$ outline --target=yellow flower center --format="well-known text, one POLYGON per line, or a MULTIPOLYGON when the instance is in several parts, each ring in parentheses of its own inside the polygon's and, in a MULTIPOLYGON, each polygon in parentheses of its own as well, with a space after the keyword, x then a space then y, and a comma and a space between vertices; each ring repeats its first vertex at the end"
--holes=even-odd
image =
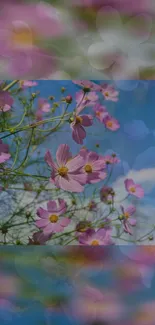
POLYGON ((68 168, 64 166, 63 166, 59 168, 58 169, 58 174, 63 177, 67 176, 68 170, 68 168))
POLYGON ((107 127, 112 127, 113 126, 113 122, 111 121, 109 121, 106 123, 107 127))
POLYGON ((85 165, 84 169, 86 173, 92 173, 92 166, 88 164, 86 165, 85 165))
POLYGON ((33 46, 35 39, 35 33, 27 26, 16 26, 18 27, 13 27, 11 33, 11 41, 14 47, 15 46, 29 47, 33 46))
POLYGON ((98 246, 99 244, 98 240, 93 240, 91 243, 92 246, 98 246))
POLYGON ((131 187, 130 190, 132 193, 136 193, 134 192, 136 191, 134 187, 131 187))
POLYGON ((56 223, 58 220, 58 216, 56 215, 51 215, 50 214, 49 219, 51 223, 56 223))
POLYGON ((105 96, 108 97, 109 95, 109 93, 107 92, 105 92, 105 96))
POLYGON ((124 217, 128 219, 129 217, 129 213, 125 212, 124 215, 124 217))
POLYGON ((96 111, 96 116, 100 117, 101 113, 100 111, 96 111))
POLYGON ((76 116, 76 124, 82 124, 82 118, 78 116, 76 116))

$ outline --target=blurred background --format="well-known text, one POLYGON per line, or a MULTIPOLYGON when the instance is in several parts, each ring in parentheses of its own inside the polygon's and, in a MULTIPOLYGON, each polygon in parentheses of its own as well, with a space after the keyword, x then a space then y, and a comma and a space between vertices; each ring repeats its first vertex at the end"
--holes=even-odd
POLYGON ((73 78, 84 79, 154 79, 155 75, 155 2, 152 0, 80 0, 47 0, 43 1, 31 0, 22 0, 6 1, 2 0, 0 4, 0 75, 2 79, 11 79, 15 78, 32 79, 48 78, 51 79, 69 79, 73 78))
POLYGON ((99 325, 124 324, 141 325, 154 324, 155 310, 155 279, 154 275, 155 255, 155 250, 146 245, 139 248, 135 246, 131 248, 124 247, 124 253, 117 247, 110 248, 106 247, 65 247, 53 246, 52 248, 48 247, 32 247, 28 248, 12 247, 5 247, 1 248, 0 261, 1 265, 0 278, 0 320, 1 324, 27 324, 40 325, 63 324, 99 325))

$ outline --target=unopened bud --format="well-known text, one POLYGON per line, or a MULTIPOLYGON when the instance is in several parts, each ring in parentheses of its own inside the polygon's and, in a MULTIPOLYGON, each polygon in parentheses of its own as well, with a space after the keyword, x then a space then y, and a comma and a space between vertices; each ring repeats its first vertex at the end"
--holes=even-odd
POLYGON ((68 95, 65 99, 66 103, 70 104, 72 101, 72 96, 68 95))

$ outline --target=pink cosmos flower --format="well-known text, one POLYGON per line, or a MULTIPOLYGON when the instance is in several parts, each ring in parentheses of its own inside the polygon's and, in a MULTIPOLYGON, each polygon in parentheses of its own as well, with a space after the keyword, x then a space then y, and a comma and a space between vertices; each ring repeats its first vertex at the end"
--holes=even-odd
POLYGON ((36 226, 43 229, 43 233, 46 235, 52 234, 53 233, 62 232, 66 226, 70 223, 70 219, 66 217, 61 217, 66 211, 67 207, 66 202, 62 199, 58 199, 58 205, 56 201, 49 201, 47 204, 47 210, 44 209, 40 207, 37 211, 37 215, 41 218, 40 219, 36 221, 36 226))
POLYGON ((73 140, 78 144, 83 144, 83 141, 86 137, 86 132, 84 128, 84 127, 88 127, 92 125, 93 123, 93 116, 89 114, 85 115, 77 115, 77 113, 74 117, 74 121, 71 123, 72 135, 73 140))
POLYGON ((106 166, 104 160, 104 158, 100 156, 96 153, 91 151, 90 152, 86 149, 81 149, 79 154, 83 157, 84 161, 83 170, 86 174, 87 179, 87 183, 96 183, 106 178, 107 175, 105 171, 106 166))
POLYGON ((131 232, 130 226, 136 226, 137 221, 136 220, 135 218, 130 218, 130 216, 131 216, 135 213, 136 209, 133 205, 130 205, 129 207, 125 209, 122 205, 121 207, 122 213, 122 215, 124 219, 123 218, 123 223, 124 231, 129 234, 132 235, 132 230, 131 232))
POLYGON ((108 114, 108 113, 105 106, 99 105, 101 104, 96 104, 93 108, 93 109, 95 113, 96 118, 101 122, 103 123, 103 118, 107 116, 108 114))
POLYGON ((98 96, 95 91, 91 91, 86 94, 85 94, 82 89, 81 91, 77 92, 75 97, 77 105, 78 105, 78 109, 77 107, 76 112, 78 115, 84 107, 92 106, 93 105, 97 102, 98 98, 98 96))
POLYGON ((0 141, 0 163, 3 163, 9 159, 10 159, 11 155, 7 152, 9 151, 9 147, 8 145, 3 143, 1 139, 0 141))
POLYGON ((101 84, 101 93, 103 94, 105 99, 109 101, 117 102, 118 100, 118 96, 119 92, 115 90, 116 89, 112 86, 107 84, 103 84, 102 86, 101 84))
POLYGON ((48 234, 49 235, 45 235, 43 232, 39 231, 37 232, 35 232, 32 237, 33 238, 29 238, 29 242, 28 245, 43 245, 52 237, 48 234))
POLYGON ((70 309, 80 320, 84 321, 84 323, 91 323, 95 321, 98 322, 110 321, 111 325, 111 321, 115 321, 119 319, 123 312, 123 307, 117 294, 114 293, 109 290, 108 291, 104 289, 104 290, 103 294, 102 291, 97 288, 91 286, 87 286, 83 288, 78 288, 79 290, 78 296, 73 299, 70 309))
POLYGON ((49 112, 50 110, 51 105, 49 104, 47 100, 43 98, 39 98, 38 101, 38 106, 41 111, 45 112, 49 112))
POLYGON ((82 169, 84 162, 84 160, 82 156, 78 155, 74 157, 71 155, 69 146, 65 144, 61 144, 63 145, 60 145, 56 153, 56 155, 57 163, 54 162, 52 157, 49 151, 48 150, 45 156, 45 160, 50 167, 52 168, 52 172, 50 180, 54 183, 57 187, 70 192, 82 192, 84 189, 83 185, 86 184, 86 176, 82 169))
POLYGON ((113 202, 115 193, 112 187, 104 186, 103 186, 100 191, 100 200, 103 202, 108 204, 113 202))
POLYGON ((1 55, 6 62, 7 72, 13 77, 19 76, 31 78, 35 76, 37 79, 49 74, 51 66, 54 70, 53 59, 50 52, 38 48, 39 41, 62 35, 65 29, 62 23, 58 18, 56 10, 52 7, 43 3, 33 4, 19 4, 10 2, 10 3, 3 6, 0 24, 0 49, 1 55))
POLYGON ((110 115, 108 114, 104 117, 103 118, 102 122, 103 122, 106 128, 112 131, 116 131, 120 128, 120 124, 119 124, 118 120, 117 120, 110 115))
POLYGON ((120 162, 120 159, 114 154, 110 155, 108 155, 104 156, 105 163, 108 165, 111 164, 116 164, 120 162))
POLYGON ((111 238, 111 231, 107 230, 103 229, 103 228, 96 231, 94 229, 90 229, 78 237, 79 243, 82 245, 101 246, 99 245, 109 245, 113 244, 113 242, 111 238))
POLYGON ((26 88, 37 86, 39 84, 37 82, 30 80, 21 80, 19 83, 21 88, 25 89, 26 88))
POLYGON ((12 105, 13 105, 14 100, 13 99, 10 95, 8 91, 0 91, 0 112, 3 112, 1 111, 5 112, 10 110, 12 105))
POLYGON ((140 186, 142 185, 137 184, 136 185, 132 179, 127 179, 124 181, 125 187, 128 193, 137 197, 137 198, 141 198, 144 197, 144 191, 142 187, 140 186))
POLYGON ((100 91, 100 85, 97 84, 89 80, 72 80, 73 83, 78 85, 82 87, 85 92, 89 92, 90 90, 95 91, 100 91))

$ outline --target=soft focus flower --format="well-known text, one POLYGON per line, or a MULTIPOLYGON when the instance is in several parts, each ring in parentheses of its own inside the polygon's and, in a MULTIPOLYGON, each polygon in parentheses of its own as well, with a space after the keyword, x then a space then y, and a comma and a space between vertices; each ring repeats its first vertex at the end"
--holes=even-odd
POLYGON ((135 316, 134 319, 135 321, 135 325, 154 325, 155 313, 155 301, 151 301, 149 302, 145 302, 141 305, 137 311, 135 316))
POLYGON ((43 233, 46 235, 59 232, 62 232, 66 226, 70 223, 70 219, 66 217, 61 217, 66 211, 67 208, 66 203, 63 199, 58 199, 58 205, 56 201, 49 201, 47 204, 47 210, 44 209, 40 207, 37 211, 37 213, 40 218, 40 219, 36 221, 36 226, 43 229, 43 233))
POLYGON ((14 100, 13 99, 10 95, 8 91, 0 91, 0 112, 3 112, 1 111, 5 112, 10 110, 12 105, 13 105, 14 100))
POLYGON ((101 201, 108 204, 108 203, 112 203, 114 198, 115 193, 114 192, 113 188, 107 186, 103 186, 100 191, 100 197, 101 201))
POLYGON ((45 112, 49 112, 50 110, 51 105, 49 104, 47 100, 43 98, 39 98, 38 101, 38 106, 41 111, 45 112))
POLYGON ((0 297, 7 298, 5 297, 10 297, 16 295, 16 292, 17 294, 19 288, 18 287, 18 282, 17 278, 11 275, 7 275, 2 273, 0 275, 0 297))
POLYGON ((111 154, 113 155, 108 155, 104 156, 105 163, 108 165, 111 164, 116 164, 120 162, 120 159, 115 155, 117 154, 111 154))
POLYGON ((57 163, 54 162, 51 155, 49 151, 48 150, 45 156, 45 160, 47 163, 52 169, 51 179, 50 179, 57 187, 67 191, 74 192, 82 192, 84 189, 83 185, 86 183, 86 176, 82 169, 84 161, 84 159, 80 156, 78 155, 74 157, 73 158, 69 150, 69 146, 65 144, 61 144, 63 145, 60 145, 56 153, 57 163))
POLYGON ((96 153, 91 151, 89 153, 89 151, 85 149, 81 149, 80 151, 80 155, 84 158, 84 160, 83 170, 86 174, 87 179, 87 183, 96 183, 106 178, 107 175, 105 171, 106 166, 104 162, 104 158, 100 156, 96 153))
POLYGON ((96 118, 101 122, 103 122, 103 118, 108 115, 108 113, 105 106, 103 106, 98 103, 99 104, 96 104, 93 108, 93 109, 95 113, 96 118))
POLYGON ((90 115, 86 114, 88 115, 75 115, 74 117, 74 121, 70 124, 72 131, 72 137, 75 142, 79 144, 83 144, 83 140, 84 140, 86 136, 86 132, 84 128, 84 127, 88 127, 92 125, 93 123, 93 119, 92 115, 88 114, 90 115))
POLYGON ((101 323, 99 322, 110 321, 115 321, 119 320, 123 312, 123 306, 118 296, 110 290, 104 290, 103 293, 100 289, 90 286, 86 286, 82 288, 79 288, 79 294, 74 299, 72 303, 71 309, 75 309, 75 313, 79 318, 79 319, 84 321, 84 323, 91 323, 95 321, 101 323))
POLYGON ((121 207, 123 219, 123 223, 124 229, 125 232, 130 234, 131 236, 132 234, 132 230, 131 232, 130 226, 136 226, 136 222, 137 223, 135 218, 130 218, 130 216, 131 216, 136 212, 136 208, 132 205, 131 204, 128 208, 124 208, 122 205, 121 207))
POLYGON ((38 48, 39 40, 60 36, 65 32, 64 26, 57 16, 57 13, 54 7, 41 3, 35 4, 24 4, 10 3, 3 6, 0 27, 0 37, 1 35, 0 48, 1 55, 7 62, 7 72, 12 76, 23 76, 27 75, 31 77, 35 75, 36 78, 49 74, 50 69, 52 68, 53 60, 51 54, 44 50, 38 48))
POLYGON ((76 93, 76 101, 78 108, 77 107, 76 112, 80 113, 79 112, 82 110, 79 110, 79 106, 81 106, 82 104, 83 107, 92 106, 97 102, 98 98, 98 96, 96 92, 95 91, 91 91, 87 93, 86 93, 82 90, 76 93))
POLYGON ((28 245, 43 245, 49 240, 51 236, 49 234, 45 235, 43 232, 39 231, 37 232, 35 232, 32 237, 33 238, 29 238, 29 242, 28 245))
POLYGON ((26 88, 33 87, 38 85, 38 83, 32 80, 21 80, 20 82, 19 80, 20 87, 24 89, 26 88))
POLYGON ((9 159, 10 159, 11 155, 7 152, 9 152, 9 147, 8 145, 3 143, 1 139, 0 141, 0 163, 3 163, 9 159))
POLYGON ((137 197, 137 198, 141 198, 144 197, 144 191, 142 187, 140 186, 142 185, 137 184, 136 185, 132 179, 127 179, 124 181, 125 187, 128 193, 137 197))
POLYGON ((100 90, 103 95, 105 99, 106 100, 116 102, 118 101, 118 96, 119 92, 115 90, 116 89, 112 86, 107 84, 102 84, 104 85, 99 85, 101 86, 101 90, 100 90))
POLYGON ((94 229, 90 229, 83 234, 78 237, 79 243, 82 245, 89 245, 93 246, 108 245, 113 244, 113 242, 111 238, 111 233, 112 232, 104 230, 103 228, 96 231, 94 229))
POLYGON ((103 116, 103 120, 102 120, 106 128, 112 131, 116 131, 120 128, 120 124, 119 124, 118 120, 117 120, 110 115, 108 113, 104 118, 103 116))

